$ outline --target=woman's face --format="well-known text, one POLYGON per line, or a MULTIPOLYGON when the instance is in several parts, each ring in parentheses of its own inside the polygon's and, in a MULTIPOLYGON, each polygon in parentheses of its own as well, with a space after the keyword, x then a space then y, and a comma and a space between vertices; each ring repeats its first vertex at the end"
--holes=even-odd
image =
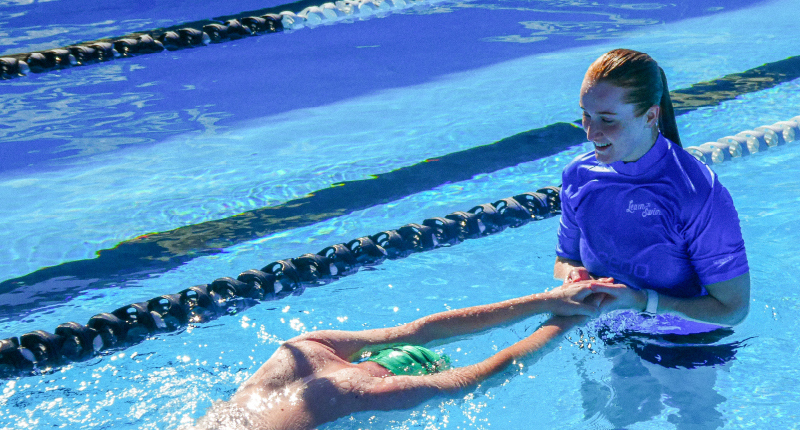
POLYGON ((580 95, 580 105, 583 112, 582 124, 587 134, 587 138, 594 143, 596 159, 601 162, 607 164, 618 161, 635 161, 642 157, 653 145, 657 134, 658 106, 653 106, 640 116, 635 116, 634 105, 624 101, 628 90, 603 81, 596 81, 584 79, 580 95))

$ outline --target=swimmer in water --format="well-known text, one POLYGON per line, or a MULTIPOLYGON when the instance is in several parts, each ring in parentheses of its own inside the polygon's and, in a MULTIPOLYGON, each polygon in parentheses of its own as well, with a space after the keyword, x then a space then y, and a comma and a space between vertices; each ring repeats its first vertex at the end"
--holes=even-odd
POLYGON ((197 423, 196 429, 251 429, 290 430, 309 429, 359 411, 407 409, 439 395, 453 395, 476 388, 479 383, 502 371, 510 364, 542 354, 546 345, 590 316, 596 316, 604 294, 592 292, 591 287, 614 285, 611 278, 568 283, 550 291, 495 303, 437 313, 400 326, 360 331, 344 331, 326 330, 303 334, 284 342, 259 370, 241 386, 229 401, 217 401, 197 423), (422 346, 507 325, 541 313, 554 314, 532 334, 479 363, 463 367, 451 367, 449 359, 422 346))

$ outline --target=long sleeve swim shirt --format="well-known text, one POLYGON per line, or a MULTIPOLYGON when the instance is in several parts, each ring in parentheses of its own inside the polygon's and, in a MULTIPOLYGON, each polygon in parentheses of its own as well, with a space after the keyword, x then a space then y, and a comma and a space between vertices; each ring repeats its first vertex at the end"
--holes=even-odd
POLYGON ((693 297, 707 294, 703 286, 728 280, 748 272, 749 268, 737 212, 729 192, 720 184, 716 175, 709 167, 660 134, 653 147, 637 161, 604 164, 597 161, 593 152, 577 157, 564 169, 561 195, 562 209, 556 253, 560 257, 580 261, 594 276, 613 277, 616 281, 638 289, 651 289, 675 297, 693 297))

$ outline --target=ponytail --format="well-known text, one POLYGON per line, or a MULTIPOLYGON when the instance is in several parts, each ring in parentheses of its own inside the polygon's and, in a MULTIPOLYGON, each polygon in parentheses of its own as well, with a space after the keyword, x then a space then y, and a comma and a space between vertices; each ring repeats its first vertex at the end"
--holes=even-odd
POLYGON ((671 141, 679 146, 682 146, 674 113, 673 105, 670 98, 666 75, 662 68, 660 66, 659 68, 662 84, 662 93, 659 105, 660 105, 660 113, 658 121, 659 129, 664 136, 671 141))

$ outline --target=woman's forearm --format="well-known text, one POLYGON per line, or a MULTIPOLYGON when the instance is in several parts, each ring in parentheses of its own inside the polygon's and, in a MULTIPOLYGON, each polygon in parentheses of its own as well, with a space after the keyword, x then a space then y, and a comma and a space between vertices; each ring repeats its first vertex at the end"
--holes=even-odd
POLYGON ((671 297, 662 295, 659 299, 659 312, 670 312, 694 320, 729 326, 736 325, 745 319, 749 311, 750 293, 750 280, 749 272, 732 279, 706 286, 709 295, 700 297, 684 299, 671 297))
POLYGON ((659 300, 659 312, 670 312, 694 320, 730 326, 736 325, 744 320, 749 312, 750 292, 750 281, 749 272, 745 274, 726 281, 706 286, 708 292, 707 296, 685 299, 661 296, 659 300))
POLYGON ((662 295, 659 300, 659 313, 671 313, 692 320, 727 326, 733 326, 739 323, 747 316, 749 306, 735 307, 727 306, 715 298, 708 296, 693 298, 675 298, 662 295))
MULTIPOLYGON (((730 326, 740 323, 748 315, 750 298, 750 281, 749 272, 729 280, 705 286, 708 295, 691 298, 678 298, 659 293, 657 312, 661 314, 669 313, 697 321, 730 326)), ((647 305, 648 296, 645 290, 637 290, 621 285, 599 285, 591 287, 594 291, 606 293, 607 297, 600 305, 602 310, 627 309, 639 311, 644 311, 647 305)))

